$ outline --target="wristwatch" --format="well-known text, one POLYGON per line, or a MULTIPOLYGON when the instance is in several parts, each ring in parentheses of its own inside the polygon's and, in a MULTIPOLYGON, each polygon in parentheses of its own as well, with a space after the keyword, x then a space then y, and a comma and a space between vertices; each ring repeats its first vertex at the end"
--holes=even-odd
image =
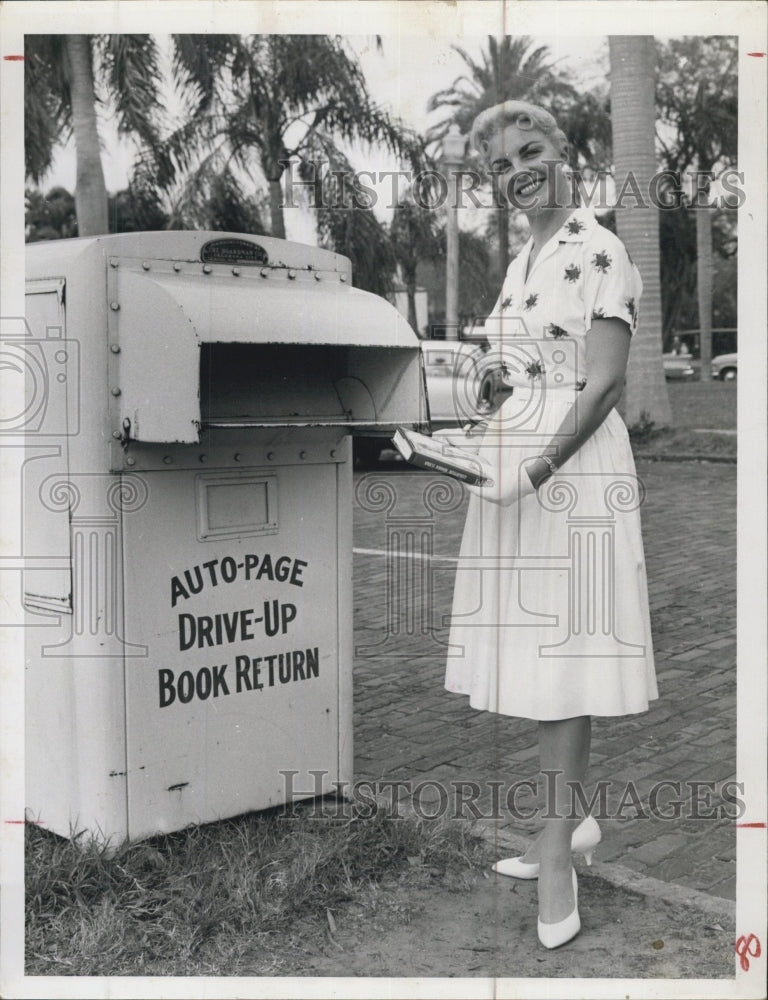
POLYGON ((539 482, 536 488, 537 490, 557 472, 557 466, 553 460, 547 455, 536 456, 543 461, 549 467, 549 471, 539 482))

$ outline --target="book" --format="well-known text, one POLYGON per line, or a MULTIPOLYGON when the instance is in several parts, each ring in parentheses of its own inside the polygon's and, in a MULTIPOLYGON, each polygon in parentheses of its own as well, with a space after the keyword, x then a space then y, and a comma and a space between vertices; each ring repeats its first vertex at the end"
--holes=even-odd
POLYGON ((438 441, 433 438, 405 428, 398 428, 392 440, 395 447, 405 460, 413 465, 433 472, 445 474, 470 485, 491 486, 493 482, 488 464, 483 459, 469 451, 444 441, 438 441))

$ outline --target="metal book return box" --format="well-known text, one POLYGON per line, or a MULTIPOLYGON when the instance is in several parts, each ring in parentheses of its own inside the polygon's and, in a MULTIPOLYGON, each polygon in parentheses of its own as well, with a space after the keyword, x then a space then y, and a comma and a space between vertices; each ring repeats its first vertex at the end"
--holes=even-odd
POLYGON ((4 332, 4 351, 13 351, 27 372, 26 410, 17 422, 24 519, 18 542, 22 564, 26 662, 26 790, 28 817, 63 835, 84 831, 108 840, 135 839, 282 803, 287 795, 316 794, 319 771, 323 793, 352 778, 352 434, 423 422, 424 404, 418 338, 387 301, 352 287, 349 260, 328 251, 274 239, 221 233, 164 232, 108 236, 31 245, 27 250, 26 319, 4 332))

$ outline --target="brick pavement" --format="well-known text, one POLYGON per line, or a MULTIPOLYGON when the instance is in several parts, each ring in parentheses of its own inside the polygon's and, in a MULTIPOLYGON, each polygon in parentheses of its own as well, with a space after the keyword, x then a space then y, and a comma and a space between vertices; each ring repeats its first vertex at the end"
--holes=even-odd
MULTIPOLYGON (((677 885, 735 900, 735 834, 732 805, 721 798, 722 784, 736 778, 736 583, 736 481, 734 465, 638 462, 638 473, 648 489, 642 513, 654 642, 660 697, 643 716, 594 720, 590 774, 592 786, 605 782, 607 818, 601 821, 604 838, 595 857, 677 885), (660 781, 681 782, 685 807, 675 807, 676 789, 667 787, 652 811, 649 796, 660 781), (688 782, 699 782, 697 797, 689 789, 688 782)), ((484 790, 473 806, 483 817, 493 813, 489 781, 502 782, 498 827, 506 834, 529 837, 539 828, 536 821, 518 815, 544 803, 522 785, 515 800, 518 816, 503 808, 504 796, 513 783, 538 779, 536 722, 472 710, 466 698, 443 691, 446 632, 442 619, 449 611, 465 506, 428 517, 422 499, 426 488, 437 480, 423 473, 365 473, 394 485, 398 505, 387 512, 355 508, 354 612, 355 616, 355 778, 409 781, 424 812, 439 807, 442 786, 450 788, 454 810, 456 781, 484 783, 484 790), (384 554, 388 526, 417 544, 432 544, 434 558, 391 561, 384 554)), ((464 789, 463 815, 472 815, 472 789, 464 789)))

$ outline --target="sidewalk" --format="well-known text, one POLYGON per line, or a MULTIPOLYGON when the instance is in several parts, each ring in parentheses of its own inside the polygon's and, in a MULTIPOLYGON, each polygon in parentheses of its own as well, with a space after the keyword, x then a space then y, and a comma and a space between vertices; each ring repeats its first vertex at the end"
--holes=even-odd
MULTIPOLYGON (((655 889, 673 899, 707 903, 698 893, 708 894, 716 911, 732 915, 735 892, 735 845, 734 806, 720 797, 722 783, 736 780, 735 466, 728 464, 670 464, 638 461, 638 473, 648 489, 642 515, 660 698, 644 716, 594 720, 590 782, 607 781, 608 818, 600 821, 604 839, 595 856, 595 874, 621 885, 632 884, 653 895, 655 889), (649 807, 649 793, 659 781, 681 782, 683 806, 676 811, 671 787, 659 797, 656 814, 649 807), (703 783, 691 794, 686 782, 703 783)), ((416 788, 424 813, 440 809, 441 786, 453 792, 460 781, 481 783, 485 790, 475 803, 483 816, 493 815, 488 781, 503 782, 502 797, 511 784, 538 778, 536 723, 472 710, 466 699, 443 690, 446 632, 441 619, 450 612, 453 579, 465 507, 429 516, 421 498, 432 477, 420 473, 365 473, 394 486, 398 504, 387 512, 355 508, 355 779, 395 779, 416 788), (386 556, 388 524, 402 535, 410 530, 416 548, 432 539, 433 557, 390 560, 386 556), (431 603, 434 632, 422 627, 431 603)), ((481 821, 503 856, 538 831, 537 821, 510 817, 502 802, 497 818, 481 821)), ((520 809, 535 807, 538 800, 521 794, 516 801, 520 809)))

